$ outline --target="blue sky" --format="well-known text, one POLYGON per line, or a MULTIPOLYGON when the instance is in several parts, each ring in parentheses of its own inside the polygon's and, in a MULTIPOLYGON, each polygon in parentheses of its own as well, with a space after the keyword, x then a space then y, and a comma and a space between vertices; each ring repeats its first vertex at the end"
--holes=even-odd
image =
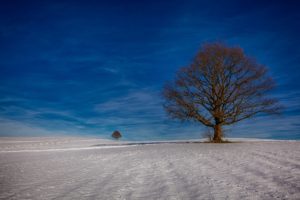
POLYGON ((290 139, 300 139, 300 47, 300 15, 295 1, 136 1, 18 1, 2 0, 0 4, 0 136, 90 135, 102 137, 109 137, 114 130, 120 130, 125 139, 135 140, 178 139, 193 139, 201 137, 206 130, 201 124, 183 123, 168 119, 162 107, 161 91, 165 82, 173 79, 175 73, 180 67, 188 65, 203 43, 216 41, 243 48, 245 53, 268 67, 278 86, 271 95, 277 97, 286 108, 280 117, 260 116, 227 128, 226 135, 233 137, 248 137, 290 139))

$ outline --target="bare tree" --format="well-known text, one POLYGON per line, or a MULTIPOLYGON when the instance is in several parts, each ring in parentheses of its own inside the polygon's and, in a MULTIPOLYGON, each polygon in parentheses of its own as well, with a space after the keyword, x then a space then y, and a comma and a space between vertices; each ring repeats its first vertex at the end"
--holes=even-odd
POLYGON ((266 113, 271 114, 278 113, 281 107, 278 104, 276 99, 267 97, 267 93, 274 87, 274 83, 271 77, 268 76, 266 67, 258 63, 254 60, 246 56, 241 48, 233 47, 228 47, 222 44, 215 43, 204 45, 193 61, 190 65, 179 70, 175 81, 166 85, 164 91, 165 102, 164 107, 166 111, 172 118, 176 118, 182 120, 194 120, 214 129, 213 142, 222 142, 222 126, 226 125, 230 125, 253 116, 259 113, 266 113))

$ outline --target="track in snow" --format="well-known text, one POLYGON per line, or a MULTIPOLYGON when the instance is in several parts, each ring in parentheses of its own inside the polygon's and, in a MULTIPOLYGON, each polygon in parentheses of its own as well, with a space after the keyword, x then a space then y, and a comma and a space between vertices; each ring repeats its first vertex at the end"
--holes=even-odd
POLYGON ((33 151, 5 152, 0 153, 0 199, 7 199, 134 199, 300 199, 300 149, 299 142, 247 142, 245 143, 219 144, 188 143, 170 144, 162 144, 126 146, 128 148, 101 148, 93 147, 88 149, 66 150, 58 151, 52 150, 39 152, 37 148, 33 151))

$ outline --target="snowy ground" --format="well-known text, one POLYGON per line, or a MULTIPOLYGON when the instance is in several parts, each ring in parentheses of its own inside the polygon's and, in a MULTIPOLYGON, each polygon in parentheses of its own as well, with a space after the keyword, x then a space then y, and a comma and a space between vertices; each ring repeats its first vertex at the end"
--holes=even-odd
POLYGON ((300 199, 300 142, 290 141, 249 141, 241 143, 218 144, 196 143, 170 143, 138 145, 134 144, 126 145, 111 141, 86 138, 3 138, 0 141, 0 199, 300 199))

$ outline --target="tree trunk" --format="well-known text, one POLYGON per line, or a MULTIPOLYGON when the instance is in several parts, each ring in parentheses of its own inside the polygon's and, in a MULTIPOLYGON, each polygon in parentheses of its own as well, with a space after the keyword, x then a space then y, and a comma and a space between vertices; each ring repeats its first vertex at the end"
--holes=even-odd
POLYGON ((222 129, 220 124, 216 124, 214 127, 214 133, 213 142, 218 142, 216 143, 222 142, 222 129))

